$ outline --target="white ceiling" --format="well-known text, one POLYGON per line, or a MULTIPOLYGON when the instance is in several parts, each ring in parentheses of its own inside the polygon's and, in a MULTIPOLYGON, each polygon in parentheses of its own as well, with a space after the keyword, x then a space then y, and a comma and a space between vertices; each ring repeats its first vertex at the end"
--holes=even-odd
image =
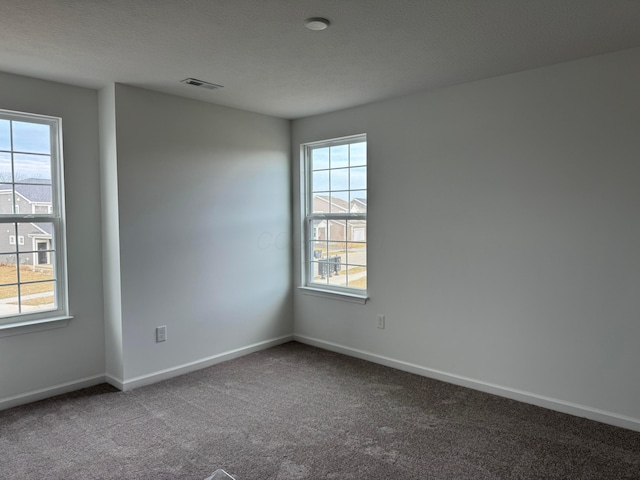
POLYGON ((640 46, 640 1, 636 0, 0 0, 0 70, 92 88, 118 82, 285 118, 295 118, 335 110, 424 89, 431 89, 622 49, 640 46), (329 29, 317 33, 304 29, 303 20, 312 16, 327 17, 332 23, 329 29), (210 91, 184 85, 178 82, 189 76, 225 86, 222 90, 210 91))

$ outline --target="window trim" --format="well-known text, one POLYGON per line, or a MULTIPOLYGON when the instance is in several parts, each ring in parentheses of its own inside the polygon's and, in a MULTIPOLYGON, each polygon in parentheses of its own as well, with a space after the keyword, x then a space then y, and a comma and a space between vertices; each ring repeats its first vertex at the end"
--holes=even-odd
POLYGON ((65 326, 71 318, 69 312, 68 289, 68 276, 66 234, 66 215, 64 187, 64 170, 62 118, 58 117, 0 109, 0 119, 46 125, 50 128, 51 183, 52 195, 50 212, 37 214, 25 213, 0 214, 0 224, 25 223, 51 223, 55 242, 55 260, 53 268, 55 272, 57 309, 51 310, 21 313, 0 318, 0 337, 65 326))
MULTIPOLYGON (((363 304, 369 299, 368 282, 367 289, 350 288, 337 285, 325 285, 311 282, 310 277, 312 273, 309 267, 311 259, 310 242, 313 229, 312 223, 314 219, 323 218, 330 220, 350 220, 363 219, 367 221, 368 213, 344 213, 338 214, 314 213, 311 187, 310 152, 312 148, 323 147, 329 147, 361 142, 368 142, 366 133, 342 137, 305 143, 300 145, 300 175, 301 227, 300 231, 302 244, 301 255, 300 284, 298 288, 300 292, 305 294, 363 304)), ((367 261, 367 274, 368 272, 368 259, 367 261)), ((368 160, 366 166, 368 171, 368 160)), ((366 242, 368 247, 368 237, 366 242)))

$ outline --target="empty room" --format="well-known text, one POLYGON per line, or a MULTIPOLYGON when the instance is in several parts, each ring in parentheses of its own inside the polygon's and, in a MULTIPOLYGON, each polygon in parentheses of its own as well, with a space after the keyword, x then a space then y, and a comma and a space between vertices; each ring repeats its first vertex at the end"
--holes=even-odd
POLYGON ((238 479, 639 479, 640 472, 640 2, 625 0, 140 0, 2 0, 0 7, 0 479, 238 479))

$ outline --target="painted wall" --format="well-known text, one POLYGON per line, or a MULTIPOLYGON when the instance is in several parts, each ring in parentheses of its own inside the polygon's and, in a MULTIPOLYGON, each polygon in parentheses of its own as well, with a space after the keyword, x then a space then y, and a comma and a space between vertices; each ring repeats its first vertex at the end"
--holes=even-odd
MULTIPOLYGON (((533 399, 547 399, 556 406, 574 404, 640 425, 640 293, 640 160, 640 48, 387 101, 293 122, 292 149, 297 152, 301 143, 367 132, 369 159, 369 302, 363 306, 294 292, 295 332, 301 339, 386 361, 382 357, 407 364, 479 388, 490 386, 533 399), (376 329, 376 313, 387 314, 387 329, 376 329)), ((301 223, 296 222, 295 269, 299 272, 301 223)), ((294 157, 294 179, 299 178, 299 161, 294 157)), ((295 202, 294 218, 300 219, 299 202, 295 202)))
MULTIPOLYGON (((640 49, 635 49, 411 96, 293 122, 292 143, 295 153, 301 143, 365 132, 369 141, 369 303, 361 305, 315 297, 290 291, 290 178, 294 178, 294 198, 298 198, 299 163, 288 166, 290 122, 119 85, 100 92, 104 226, 119 229, 104 236, 106 254, 102 254, 97 92, 0 73, 0 108, 63 116, 65 154, 71 322, 64 328, 0 338, 0 407, 68 382, 101 381, 105 371, 127 382, 291 333, 293 327, 301 339, 429 372, 481 388, 485 386, 596 411, 640 424, 640 354, 635 344, 640 332, 639 180, 640 122, 640 49), (167 324, 169 341, 155 344, 154 329, 167 324), (107 322, 103 321, 102 258, 106 262, 105 290, 107 322), (387 329, 376 329, 376 313, 387 314, 387 329)), ((299 270, 299 225, 296 221, 293 272, 299 270)), ((294 218, 299 219, 299 203, 294 201, 294 218)))
POLYGON ((115 85, 117 163, 124 378, 126 382, 184 365, 239 348, 291 334, 293 328, 291 290, 289 121, 269 117, 121 85, 115 85), (155 343, 155 327, 167 325, 168 341, 155 343))
POLYGON ((38 390, 54 389, 69 382, 92 383, 101 382, 105 371, 102 287, 100 188, 99 181, 98 97, 95 91, 29 78, 0 73, 0 108, 62 117, 66 197, 68 266, 70 311, 74 318, 66 327, 0 338, 0 407, 22 402, 20 398, 38 399, 38 390))

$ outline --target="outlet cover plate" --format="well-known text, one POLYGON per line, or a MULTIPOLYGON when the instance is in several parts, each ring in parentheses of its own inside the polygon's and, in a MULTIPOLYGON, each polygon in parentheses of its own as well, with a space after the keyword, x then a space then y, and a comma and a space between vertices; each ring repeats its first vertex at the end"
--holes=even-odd
POLYGON ((166 341, 167 337, 166 328, 166 326, 160 326, 156 328, 156 341, 157 343, 166 341))

